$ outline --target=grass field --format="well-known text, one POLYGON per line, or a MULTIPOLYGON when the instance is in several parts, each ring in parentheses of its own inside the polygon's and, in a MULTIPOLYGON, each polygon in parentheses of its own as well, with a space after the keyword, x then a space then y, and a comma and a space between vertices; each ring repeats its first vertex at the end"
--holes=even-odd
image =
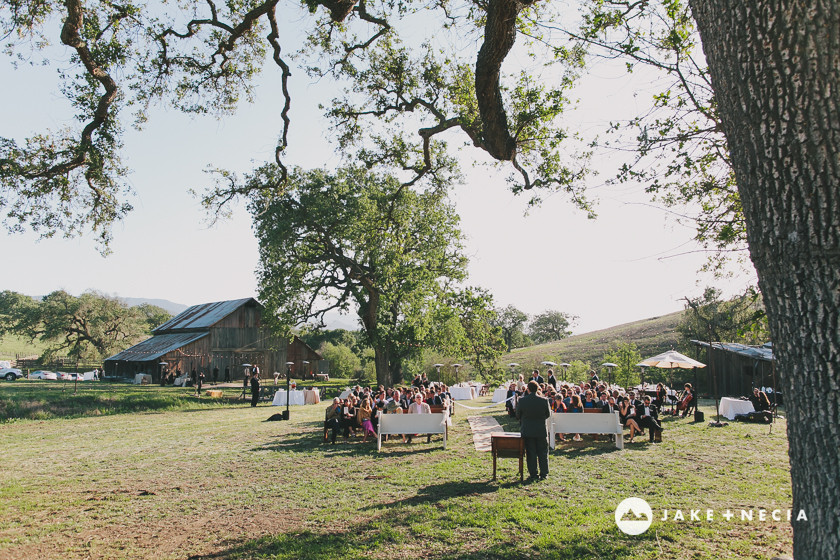
MULTIPOLYGON (((68 403, 42 420, 12 419, 0 426, 0 559, 285 558, 649 559, 768 558, 791 551, 791 531, 787 522, 724 520, 723 511, 788 509, 791 495, 784 420, 770 426, 733 423, 723 429, 684 420, 666 419, 663 444, 636 443, 619 452, 609 441, 566 444, 551 453, 548 481, 520 485, 514 459, 501 459, 499 480, 492 482, 490 453, 475 451, 466 417, 470 414, 492 415, 509 430, 517 429, 500 407, 470 411, 458 407, 446 451, 438 438, 418 438, 410 445, 389 441, 378 454, 373 442, 323 443, 323 406, 292 407, 289 422, 265 421, 277 408, 195 399, 179 389, 98 384, 56 397, 57 383, 27 381, 0 384, 0 402, 7 408, 27 409, 27 403, 68 403), (648 531, 634 538, 619 531, 613 518, 617 504, 630 495, 645 498, 654 510, 654 522, 648 531), (108 395, 120 410, 92 412, 90 405, 74 407, 69 402, 108 395), (659 521, 663 511, 703 509, 703 521, 659 521), (705 509, 714 510, 715 520, 705 521, 705 509)), ((490 404, 487 398, 465 404, 476 406, 490 404)), ((706 405, 707 420, 714 410, 706 405)))

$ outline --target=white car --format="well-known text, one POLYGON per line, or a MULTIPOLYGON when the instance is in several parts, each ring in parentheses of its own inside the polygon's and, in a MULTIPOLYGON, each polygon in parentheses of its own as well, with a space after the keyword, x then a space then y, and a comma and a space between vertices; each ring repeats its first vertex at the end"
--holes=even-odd
POLYGON ((8 381, 13 381, 23 377, 23 373, 20 369, 8 367, 3 367, 5 368, 0 369, 0 378, 6 379, 8 381))
POLYGON ((29 379, 55 380, 59 379, 55 373, 50 371, 40 370, 33 371, 29 375, 29 379))

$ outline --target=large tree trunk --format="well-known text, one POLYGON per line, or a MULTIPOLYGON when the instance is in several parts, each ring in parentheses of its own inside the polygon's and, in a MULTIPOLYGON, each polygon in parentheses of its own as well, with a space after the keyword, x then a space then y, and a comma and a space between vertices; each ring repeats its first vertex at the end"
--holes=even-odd
POLYGON ((797 560, 814 559, 836 560, 840 557, 840 330, 840 70, 840 4, 835 0, 690 0, 699 27, 734 168, 746 220, 751 257, 756 268, 767 309, 787 412, 793 494, 794 520, 800 509, 806 513, 807 521, 794 521, 794 556, 797 560))
POLYGON ((369 299, 358 301, 359 305, 359 316, 361 320, 369 341, 374 351, 374 362, 378 385, 391 386, 390 361, 389 351, 387 346, 381 342, 378 333, 378 309, 380 301, 379 294, 368 281, 365 287, 369 299))

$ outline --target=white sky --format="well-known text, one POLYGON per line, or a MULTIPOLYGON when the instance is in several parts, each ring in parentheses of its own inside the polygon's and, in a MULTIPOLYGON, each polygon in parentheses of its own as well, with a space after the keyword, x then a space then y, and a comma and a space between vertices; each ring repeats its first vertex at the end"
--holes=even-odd
MULTIPOLYGON (((272 157, 281 121, 278 71, 269 66, 253 106, 243 106, 237 114, 219 122, 212 118, 192 118, 170 111, 156 110, 144 131, 127 130, 124 153, 134 191, 134 211, 114 229, 113 254, 103 259, 91 238, 38 240, 33 234, 0 235, 4 272, 0 288, 38 296, 60 289, 76 294, 88 289, 125 297, 162 298, 187 305, 256 295, 257 246, 246 212, 240 207, 230 220, 208 228, 203 210, 187 189, 203 190, 211 183, 204 169, 210 166, 245 172, 272 157)), ((679 224, 664 211, 649 205, 642 185, 602 186, 617 165, 614 155, 602 156, 592 163, 602 173, 591 181, 599 219, 590 221, 561 195, 552 196, 525 217, 526 199, 511 195, 504 180, 508 172, 470 166, 479 152, 468 148, 465 154, 466 184, 458 187, 454 198, 468 239, 468 253, 471 259, 469 284, 489 288, 500 307, 511 303, 531 315, 550 308, 578 315, 577 333, 682 310, 681 297, 698 295, 706 285, 717 284, 729 295, 752 280, 742 275, 723 284, 697 272, 706 257, 701 253, 682 254, 695 249, 690 228, 679 224)), ((0 135, 21 140, 34 132, 74 124, 53 81, 54 69, 13 70, 4 58, 0 64, 2 83, 15 86, 0 88, 3 128, 0 135)), ((334 95, 321 84, 314 84, 299 70, 293 76, 292 134, 288 162, 306 167, 338 165, 339 161, 323 138, 330 132, 317 110, 317 99, 328 100, 334 95)), ((629 118, 648 103, 649 94, 634 95, 643 76, 628 80, 621 71, 599 65, 579 93, 582 108, 571 117, 584 132, 601 129, 610 119, 629 118)))

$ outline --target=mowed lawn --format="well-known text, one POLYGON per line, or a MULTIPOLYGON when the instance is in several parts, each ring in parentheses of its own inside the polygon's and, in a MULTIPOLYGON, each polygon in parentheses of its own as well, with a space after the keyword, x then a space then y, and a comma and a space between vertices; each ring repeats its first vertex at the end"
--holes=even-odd
MULTIPOLYGON (((378 454, 374 442, 323 443, 323 405, 291 408, 290 422, 266 422, 276 407, 191 400, 180 388, 109 387, 115 401, 174 395, 184 403, 182 407, 167 406, 156 412, 135 412, 85 417, 6 421, 0 427, 0 559, 168 558, 467 558, 648 559, 769 558, 792 550, 789 523, 770 519, 770 510, 791 508, 791 496, 784 420, 768 425, 731 423, 723 429, 707 426, 714 407, 705 406, 707 424, 668 418, 663 443, 651 445, 643 438, 619 452, 607 441, 564 444, 550 454, 549 480, 527 485, 519 484, 515 459, 501 459, 499 479, 491 482, 491 454, 474 450, 467 415, 492 415, 511 432, 517 428, 500 407, 470 411, 458 406, 446 451, 440 438, 416 438, 412 445, 389 441, 378 454), (618 529, 613 516, 618 503, 631 496, 647 499, 654 511, 654 523, 642 536, 627 536, 618 529), (664 509, 683 511, 687 521, 660 521, 664 509), (754 510, 754 521, 740 520, 740 509, 754 510), (728 522, 723 515, 727 508, 739 515, 728 522), (758 520, 758 509, 767 509, 767 521, 758 520), (690 520, 690 511, 700 509, 700 520, 690 520), (706 521, 706 510, 713 510, 714 520, 706 521)), ((0 402, 22 408, 56 385, 24 381, 0 387, 0 402)), ((92 388, 81 388, 78 396, 64 391, 60 400, 91 398, 92 388)), ((463 404, 478 406, 489 404, 489 397, 463 404)))

